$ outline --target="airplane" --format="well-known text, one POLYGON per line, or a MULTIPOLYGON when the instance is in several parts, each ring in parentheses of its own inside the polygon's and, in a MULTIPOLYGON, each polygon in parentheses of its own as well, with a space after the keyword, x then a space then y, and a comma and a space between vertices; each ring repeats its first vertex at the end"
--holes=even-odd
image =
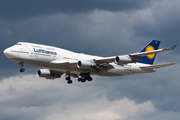
POLYGON ((81 53, 77 53, 60 48, 41 44, 37 44, 25 42, 20 42, 8 48, 3 51, 6 56, 12 60, 19 63, 21 66, 20 72, 24 72, 26 70, 23 68, 24 64, 32 66, 40 67, 45 68, 37 70, 37 75, 42 78, 51 79, 60 78, 64 74, 66 75, 65 79, 66 79, 68 84, 72 83, 71 77, 78 78, 78 81, 81 82, 91 81, 93 80, 91 76, 94 75, 110 77, 115 76, 121 76, 137 74, 155 72, 159 68, 160 68, 176 64, 177 63, 169 63, 154 65, 153 64, 157 53, 172 50, 178 45, 174 45, 168 48, 158 49, 161 41, 156 40, 152 40, 144 47, 139 52, 131 54, 124 55, 120 55, 109 57, 104 57, 89 55, 81 53))

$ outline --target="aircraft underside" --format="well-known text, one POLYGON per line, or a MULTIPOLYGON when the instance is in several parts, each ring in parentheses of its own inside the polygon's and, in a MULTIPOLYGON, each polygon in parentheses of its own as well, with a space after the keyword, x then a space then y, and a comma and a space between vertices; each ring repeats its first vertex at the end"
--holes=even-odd
POLYGON ((72 67, 70 67, 59 65, 53 65, 48 63, 50 62, 38 61, 34 61, 34 60, 14 58, 13 60, 19 63, 21 66, 20 72, 24 72, 25 71, 24 66, 24 64, 32 66, 40 67, 44 68, 48 68, 44 70, 45 69, 40 69, 37 71, 37 75, 38 73, 39 77, 43 77, 47 79, 51 79, 60 78, 62 74, 66 73, 65 74, 65 79, 66 79, 68 84, 71 84, 72 82, 71 77, 78 78, 76 79, 80 82, 92 81, 94 79, 90 76, 93 75, 95 75, 108 77, 117 76, 123 76, 125 75, 136 74, 131 72, 129 73, 119 73, 121 72, 117 73, 119 74, 108 71, 96 70, 93 69, 91 70, 85 70, 72 67), (48 70, 49 68, 49 71, 46 71, 48 70))

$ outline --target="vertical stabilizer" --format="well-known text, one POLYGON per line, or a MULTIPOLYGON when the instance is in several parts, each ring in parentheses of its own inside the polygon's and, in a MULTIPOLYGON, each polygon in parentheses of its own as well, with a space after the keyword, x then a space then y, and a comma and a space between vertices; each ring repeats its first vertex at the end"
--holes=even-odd
MULTIPOLYGON (((161 42, 157 40, 153 40, 143 48, 142 49, 140 52, 145 52, 149 51, 156 50, 159 48, 160 43, 161 42)), ((141 63, 154 65, 153 64, 156 56, 156 53, 153 54, 152 54, 145 56, 141 57, 142 60, 137 62, 141 63)))

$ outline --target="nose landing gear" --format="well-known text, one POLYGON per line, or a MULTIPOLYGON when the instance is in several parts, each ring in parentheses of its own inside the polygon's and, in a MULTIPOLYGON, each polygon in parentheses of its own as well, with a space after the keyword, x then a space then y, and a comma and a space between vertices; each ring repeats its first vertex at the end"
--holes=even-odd
POLYGON ((21 67, 20 72, 24 72, 25 70, 26 69, 22 68, 21 67))
POLYGON ((20 72, 24 72, 25 70, 23 67, 23 62, 18 63, 22 66, 21 67, 20 72))

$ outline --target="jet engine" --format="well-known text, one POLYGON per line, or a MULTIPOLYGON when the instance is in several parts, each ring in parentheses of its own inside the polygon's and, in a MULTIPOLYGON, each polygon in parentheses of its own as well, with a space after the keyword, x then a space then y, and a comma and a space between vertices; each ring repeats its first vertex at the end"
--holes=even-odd
POLYGON ((39 69, 37 72, 37 73, 39 77, 43 77, 47 79, 51 79, 60 78, 60 75, 52 73, 49 69, 39 69))
POLYGON ((78 68, 85 69, 90 69, 92 65, 93 64, 89 61, 81 60, 83 61, 78 61, 77 66, 78 68))
POLYGON ((123 64, 132 63, 132 58, 131 60, 130 56, 126 55, 127 56, 116 56, 115 61, 115 63, 119 65, 123 64))

